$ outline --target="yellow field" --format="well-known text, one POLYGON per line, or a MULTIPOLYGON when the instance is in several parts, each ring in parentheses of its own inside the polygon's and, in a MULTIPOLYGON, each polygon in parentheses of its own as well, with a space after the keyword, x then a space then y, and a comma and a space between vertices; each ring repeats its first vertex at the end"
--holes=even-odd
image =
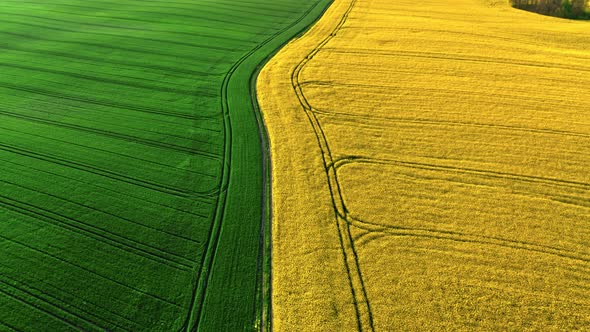
POLYGON ((513 9, 505 1, 479 0, 410 1, 370 0, 336 0, 318 24, 302 37, 289 43, 263 70, 258 81, 259 100, 270 135, 273 164, 273 288, 274 326, 278 331, 311 330, 428 330, 590 330, 590 23, 547 17, 513 9))

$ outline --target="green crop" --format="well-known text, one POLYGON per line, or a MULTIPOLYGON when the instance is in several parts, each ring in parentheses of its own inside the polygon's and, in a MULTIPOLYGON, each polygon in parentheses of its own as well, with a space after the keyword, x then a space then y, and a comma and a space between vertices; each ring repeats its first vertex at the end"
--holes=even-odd
POLYGON ((251 84, 261 64, 286 41, 316 20, 329 0, 280 1, 104 1, 100 0, 0 1, 0 227, 0 330, 30 331, 107 330, 119 331, 244 330, 269 327, 263 324, 268 320, 268 202, 266 136, 258 115, 251 84))

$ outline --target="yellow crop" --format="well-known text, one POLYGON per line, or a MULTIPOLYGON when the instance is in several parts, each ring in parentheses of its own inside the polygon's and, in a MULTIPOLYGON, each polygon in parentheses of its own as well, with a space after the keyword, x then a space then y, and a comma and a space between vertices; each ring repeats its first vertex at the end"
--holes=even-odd
POLYGON ((541 331, 590 329, 590 23, 543 16, 511 8, 507 2, 487 0, 427 0, 423 1, 357 0, 336 0, 321 20, 301 38, 294 40, 266 65, 258 80, 259 99, 270 136, 273 162, 273 299, 275 328, 280 331, 311 330, 333 331, 354 330, 526 330, 541 331))

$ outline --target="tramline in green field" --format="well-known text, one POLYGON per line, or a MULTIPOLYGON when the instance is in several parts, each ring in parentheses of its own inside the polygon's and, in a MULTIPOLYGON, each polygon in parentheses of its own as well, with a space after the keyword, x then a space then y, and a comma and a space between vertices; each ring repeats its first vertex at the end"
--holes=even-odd
POLYGON ((266 138, 252 95, 252 82, 261 63, 285 42, 311 24, 327 6, 329 0, 280 1, 104 1, 96 0, 18 1, 0 0, 0 217, 0 330, 26 331, 108 330, 119 331, 208 331, 268 328, 268 202, 266 138))

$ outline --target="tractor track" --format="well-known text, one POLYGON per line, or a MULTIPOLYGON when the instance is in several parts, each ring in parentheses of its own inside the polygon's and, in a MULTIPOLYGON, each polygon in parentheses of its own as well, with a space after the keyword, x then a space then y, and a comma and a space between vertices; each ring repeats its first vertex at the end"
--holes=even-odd
POLYGON ((356 313, 357 327, 359 331, 374 331, 373 315, 364 282, 358 256, 350 228, 351 224, 348 218, 348 213, 342 196, 341 187, 337 175, 336 170, 333 166, 333 159, 329 144, 320 123, 303 91, 299 76, 306 66, 341 30, 355 6, 357 0, 351 0, 341 19, 333 30, 300 61, 291 73, 291 84, 302 108, 306 115, 315 134, 318 145, 322 153, 322 158, 333 207, 343 259, 346 269, 354 307, 356 313))

